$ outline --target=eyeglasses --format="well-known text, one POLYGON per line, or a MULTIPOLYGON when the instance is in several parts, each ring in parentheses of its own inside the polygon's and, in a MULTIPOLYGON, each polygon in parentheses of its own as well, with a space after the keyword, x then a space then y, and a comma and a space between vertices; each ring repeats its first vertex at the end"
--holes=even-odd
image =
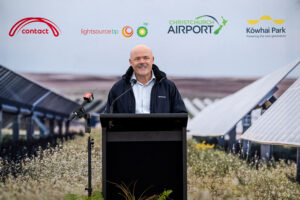
POLYGON ((141 61, 143 59, 145 61, 149 61, 151 58, 149 56, 146 56, 142 57, 136 57, 132 60, 137 61, 141 61))

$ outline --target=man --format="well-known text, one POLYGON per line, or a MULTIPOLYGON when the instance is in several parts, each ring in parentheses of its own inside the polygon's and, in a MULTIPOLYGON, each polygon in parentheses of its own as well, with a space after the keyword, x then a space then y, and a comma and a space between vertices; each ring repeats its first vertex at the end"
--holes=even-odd
POLYGON ((175 85, 172 81, 168 80, 165 73, 159 70, 157 66, 153 64, 154 60, 151 49, 144 45, 137 45, 130 53, 130 57, 129 61, 131 65, 127 71, 117 83, 115 83, 109 93, 106 108, 106 113, 187 113, 186 109, 181 97, 175 85))

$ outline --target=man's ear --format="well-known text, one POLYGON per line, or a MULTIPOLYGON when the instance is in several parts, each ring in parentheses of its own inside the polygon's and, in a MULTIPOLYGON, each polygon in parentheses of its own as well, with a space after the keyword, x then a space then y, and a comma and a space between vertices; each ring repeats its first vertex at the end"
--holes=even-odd
POLYGON ((129 57, 129 62, 131 66, 132 64, 131 59, 129 57))

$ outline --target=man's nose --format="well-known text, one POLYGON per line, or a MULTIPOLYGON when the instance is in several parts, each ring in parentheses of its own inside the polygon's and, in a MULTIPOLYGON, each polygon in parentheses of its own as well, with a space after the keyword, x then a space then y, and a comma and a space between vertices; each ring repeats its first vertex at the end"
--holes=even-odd
POLYGON ((146 61, 146 59, 142 58, 139 60, 139 63, 145 63, 146 61))

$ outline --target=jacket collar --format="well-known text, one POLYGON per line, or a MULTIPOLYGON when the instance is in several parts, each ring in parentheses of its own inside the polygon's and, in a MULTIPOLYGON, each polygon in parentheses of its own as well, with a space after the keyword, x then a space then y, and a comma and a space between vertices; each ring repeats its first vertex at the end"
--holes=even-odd
MULTIPOLYGON (((160 71, 158 67, 154 64, 153 63, 152 68, 153 72, 157 82, 159 82, 162 78, 166 78, 166 74, 162 71, 160 71)), ((130 83, 130 80, 133 73, 133 68, 130 66, 126 72, 122 77, 126 82, 126 83, 130 83)))

